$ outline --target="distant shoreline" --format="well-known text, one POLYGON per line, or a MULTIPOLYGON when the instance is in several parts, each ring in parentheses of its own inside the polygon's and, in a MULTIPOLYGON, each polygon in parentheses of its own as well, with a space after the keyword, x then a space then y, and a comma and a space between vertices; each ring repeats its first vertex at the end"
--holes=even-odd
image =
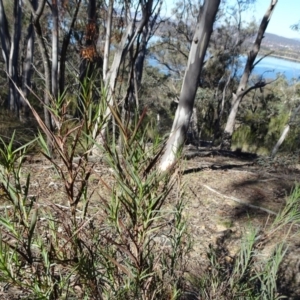
POLYGON ((273 57, 282 59, 291 61, 295 62, 300 63, 300 59, 293 58, 279 55, 273 54, 274 55, 270 55, 273 57))
MULTIPOLYGON (((281 54, 272 53, 267 56, 277 58, 290 61, 300 63, 300 59, 290 57, 279 55, 281 54)), ((261 53, 259 54, 264 54, 261 56, 265 55, 267 53, 261 53)))

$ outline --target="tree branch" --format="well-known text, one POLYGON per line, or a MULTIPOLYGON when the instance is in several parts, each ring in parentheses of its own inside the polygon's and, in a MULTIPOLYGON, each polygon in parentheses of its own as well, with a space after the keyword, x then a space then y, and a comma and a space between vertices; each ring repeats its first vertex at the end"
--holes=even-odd
POLYGON ((256 65, 260 62, 265 58, 269 56, 273 53, 274 53, 274 51, 270 51, 270 52, 262 56, 258 61, 253 64, 252 69, 254 69, 256 65))
POLYGON ((241 97, 243 98, 246 94, 248 94, 251 90, 258 89, 258 88, 261 89, 267 85, 268 85, 276 81, 277 80, 279 79, 277 78, 271 81, 267 82, 263 80, 261 80, 257 82, 252 86, 248 88, 244 91, 243 92, 241 97))

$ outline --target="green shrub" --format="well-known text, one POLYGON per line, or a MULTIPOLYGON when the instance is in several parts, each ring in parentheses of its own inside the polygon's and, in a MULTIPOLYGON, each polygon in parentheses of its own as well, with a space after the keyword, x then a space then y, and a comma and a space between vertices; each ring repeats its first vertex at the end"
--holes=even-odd
MULTIPOLYGON (((182 216, 184 204, 180 191, 175 199, 168 201, 170 193, 180 181, 179 172, 159 173, 155 168, 162 151, 162 146, 157 144, 148 145, 146 132, 147 126, 141 126, 144 116, 138 117, 135 126, 128 127, 121 121, 117 111, 111 109, 123 145, 121 149, 115 144, 115 139, 102 145, 98 145, 103 155, 103 159, 110 168, 114 180, 108 182, 99 177, 103 192, 95 199, 90 183, 91 175, 96 176, 88 152, 93 140, 92 135, 96 125, 98 133, 106 120, 99 120, 97 112, 92 119, 91 114, 83 113, 83 120, 75 125, 64 118, 64 106, 70 103, 62 97, 56 106, 52 106, 51 111, 55 122, 60 125, 55 133, 50 131, 32 108, 34 114, 39 124, 41 132, 38 137, 42 153, 56 171, 64 188, 64 196, 69 205, 63 206, 55 201, 55 194, 51 203, 45 202, 44 197, 30 196, 31 177, 23 172, 23 159, 26 154, 26 146, 13 150, 13 138, 8 145, 3 141, 2 159, 0 170, 0 183, 3 189, 4 211, 0 218, 0 280, 17 288, 31 299, 167 299, 176 299, 180 297, 186 254, 190 248, 185 221, 182 216), (97 201, 97 206, 90 204, 97 201), (83 153, 76 158, 78 152, 83 153)), ((103 98, 101 109, 107 109, 103 98)))

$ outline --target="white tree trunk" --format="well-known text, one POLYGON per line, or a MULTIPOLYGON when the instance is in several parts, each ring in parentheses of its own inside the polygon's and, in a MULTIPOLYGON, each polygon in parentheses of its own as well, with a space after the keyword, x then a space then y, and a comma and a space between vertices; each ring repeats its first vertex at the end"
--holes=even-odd
POLYGON ((298 114, 300 109, 300 104, 295 110, 290 118, 288 123, 285 127, 279 139, 274 147, 272 151, 271 156, 273 158, 275 157, 278 151, 280 146, 281 146, 285 139, 288 134, 288 133, 290 129, 290 125, 294 120, 298 114))
POLYGON ((183 82, 178 106, 170 135, 166 145, 166 149, 160 163, 159 168, 162 172, 168 169, 176 162, 176 157, 185 140, 191 116, 193 111, 194 101, 199 82, 199 78, 202 70, 204 58, 212 31, 215 18, 221 0, 206 0, 200 9, 197 24, 190 51, 187 65, 183 82))
POLYGON ((279 148, 282 144, 284 141, 286 137, 287 136, 290 129, 290 125, 288 125, 290 124, 286 125, 279 139, 273 149, 271 155, 272 158, 274 158, 277 153, 279 148))
MULTIPOLYGON (((121 64, 123 58, 127 49, 126 48, 126 43, 131 32, 133 28, 133 22, 131 21, 128 25, 117 48, 112 65, 106 79, 107 101, 108 105, 113 107, 114 101, 113 96, 115 88, 117 78, 121 64)), ((99 115, 97 119, 96 124, 93 131, 93 139, 95 139, 97 144, 102 144, 106 129, 108 120, 107 120, 111 113, 108 106, 104 115, 104 119, 106 120, 106 123, 102 126, 100 134, 98 134, 101 116, 99 115)), ((99 149, 97 145, 95 144, 92 149, 92 154, 98 154, 99 149)))
MULTIPOLYGON (((29 93, 29 89, 31 88, 32 67, 34 52, 34 43, 35 37, 34 28, 32 22, 32 17, 31 15, 30 22, 30 23, 27 29, 27 34, 25 48, 25 55, 23 63, 22 84, 22 90, 25 97, 26 98, 28 98, 29 93)), ((29 107, 27 103, 23 97, 20 97, 21 106, 21 110, 20 119, 22 121, 27 122, 29 117, 29 107)), ((33 0, 33 5, 36 9, 37 4, 37 0, 33 0)))
POLYGON ((10 46, 11 40, 8 27, 8 23, 7 19, 3 5, 3 1, 1 0, 0 1, 0 29, 1 47, 2 53, 6 68, 7 73, 9 69, 9 58, 10 46))
POLYGON ((52 7, 51 5, 52 13, 52 21, 53 25, 52 30, 52 66, 51 79, 52 89, 51 89, 53 100, 56 101, 58 96, 58 48, 59 34, 58 21, 59 23, 58 16, 58 9, 57 0, 52 0, 52 7))
POLYGON ((9 59, 8 68, 8 72, 10 79, 10 92, 9 94, 10 98, 10 102, 9 104, 10 110, 17 112, 18 117, 19 115, 20 100, 19 94, 16 89, 14 83, 19 85, 18 64, 19 51, 19 47, 21 36, 21 30, 22 26, 21 22, 22 16, 22 0, 14 0, 14 15, 13 38, 10 47, 9 59))
POLYGON ((248 52, 248 56, 244 71, 240 81, 239 85, 235 94, 233 94, 232 105, 227 121, 224 132, 221 147, 224 149, 230 149, 231 145, 232 136, 234 131, 235 121, 239 106, 243 98, 247 93, 250 89, 247 90, 248 81, 252 71, 255 66, 254 62, 259 52, 261 43, 270 20, 273 12, 278 1, 279 0, 271 0, 270 4, 261 22, 257 35, 256 39, 253 45, 251 50, 248 52))
POLYGON ((102 126, 99 134, 99 128, 101 116, 99 114, 94 128, 92 137, 96 142, 90 151, 92 155, 99 155, 99 149, 98 144, 102 144, 105 139, 105 135, 108 122, 111 116, 111 111, 110 107, 113 107, 114 103, 114 97, 116 82, 119 72, 121 64, 124 60, 126 55, 133 46, 136 39, 146 25, 152 13, 153 0, 149 0, 147 1, 142 1, 139 3, 142 7, 143 15, 142 20, 138 24, 138 25, 134 30, 134 26, 136 22, 136 14, 134 19, 131 18, 130 11, 128 11, 128 23, 126 28, 123 33, 122 38, 120 42, 116 47, 117 48, 111 68, 106 77, 107 101, 108 106, 105 113, 103 117, 106 122, 102 126))
POLYGON ((22 81, 23 85, 22 89, 24 94, 27 99, 28 95, 28 88, 30 88, 32 70, 32 66, 34 49, 34 29, 32 24, 30 24, 28 28, 28 31, 26 45, 26 49, 25 58, 23 64, 23 79, 22 81))
POLYGON ((108 14, 107 19, 106 33, 105 38, 105 42, 103 60, 103 81, 106 82, 106 78, 107 76, 109 59, 110 51, 110 46, 111 32, 112 22, 113 12, 113 8, 114 0, 109 0, 108 14))

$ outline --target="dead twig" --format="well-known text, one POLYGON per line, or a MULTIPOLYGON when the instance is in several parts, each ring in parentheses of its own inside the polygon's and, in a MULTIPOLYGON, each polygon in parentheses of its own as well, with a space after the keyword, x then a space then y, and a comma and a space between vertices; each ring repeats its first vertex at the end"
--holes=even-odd
POLYGON ((258 209, 273 215, 277 216, 277 213, 268 209, 258 206, 250 204, 244 201, 237 198, 231 196, 227 196, 223 194, 222 194, 214 189, 208 186, 209 185, 202 184, 202 186, 203 186, 209 190, 224 198, 229 199, 240 204, 247 206, 251 208, 258 209))

